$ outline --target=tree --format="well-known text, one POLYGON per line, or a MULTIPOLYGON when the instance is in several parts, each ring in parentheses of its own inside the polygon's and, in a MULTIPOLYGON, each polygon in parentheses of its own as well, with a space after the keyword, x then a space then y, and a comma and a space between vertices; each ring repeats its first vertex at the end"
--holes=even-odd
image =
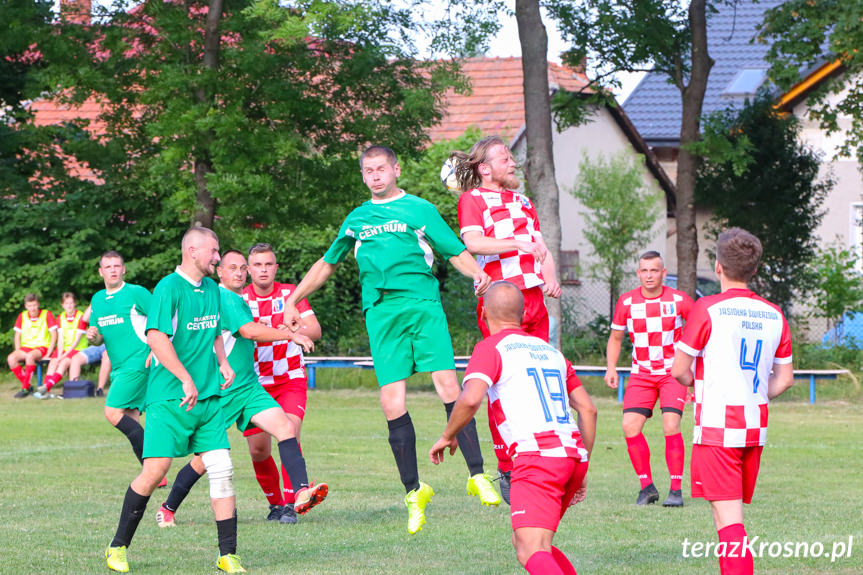
MULTIPOLYGON (((813 291, 815 316, 825 318, 828 323, 828 332, 840 323, 845 313, 859 311, 863 302, 863 276, 858 269, 859 258, 855 252, 845 247, 838 240, 833 244, 819 249, 813 261, 813 271, 817 278, 816 286, 813 291)), ((839 333, 834 331, 835 336, 839 333)))
POLYGON ((808 113, 830 133, 842 131, 846 138, 840 149, 841 154, 850 156, 856 153, 858 160, 863 164, 863 86, 858 77, 863 68, 863 54, 859 51, 863 43, 863 4, 854 1, 832 0, 789 0, 766 12, 759 40, 771 43, 766 58, 770 66, 769 75, 781 88, 787 90, 801 80, 801 75, 826 62, 836 61, 840 64, 839 73, 829 75, 807 101, 808 113), (835 104, 828 100, 827 95, 836 95, 835 104), (843 118, 847 118, 848 126, 839 126, 843 118))
POLYGON ((707 51, 707 15, 714 7, 705 0, 692 0, 687 7, 677 0, 587 0, 577 3, 566 0, 548 0, 547 7, 558 21, 564 37, 571 41, 573 48, 564 55, 565 62, 572 66, 582 65, 590 57, 594 79, 593 88, 602 88, 612 82, 615 73, 649 71, 666 75, 671 83, 679 89, 682 103, 682 115, 675 200, 676 246, 678 265, 679 288, 691 296, 695 296, 698 243, 695 215, 695 183, 698 159, 688 148, 700 139, 700 117, 709 73, 713 63, 707 51))
POLYGON ((713 218, 707 232, 715 239, 724 227, 737 226, 748 230, 761 238, 764 250, 759 271, 752 281, 755 291, 781 307, 786 316, 790 316, 793 301, 808 292, 813 280, 810 264, 815 254, 817 242, 815 231, 823 215, 821 206, 833 183, 829 178, 819 181, 819 156, 799 141, 800 124, 794 116, 780 114, 774 109, 772 99, 764 95, 754 101, 746 101, 741 111, 731 109, 711 115, 704 123, 704 144, 697 148, 707 154, 699 170, 696 194, 698 202, 712 208, 713 218))
POLYGON ((626 272, 626 265, 634 260, 640 250, 656 234, 651 228, 661 214, 661 197, 655 190, 645 187, 642 167, 628 153, 622 152, 608 159, 601 157, 592 160, 584 154, 580 168, 580 178, 571 194, 587 209, 582 214, 585 219, 584 235, 599 261, 588 270, 592 276, 605 282, 609 289, 609 318, 613 315, 615 304, 620 294, 620 287, 626 272))
MULTIPOLYGON (((528 187, 534 195, 538 215, 542 226, 543 238, 555 262, 560 262, 561 237, 559 208, 559 192, 555 176, 552 133, 552 118, 548 77, 548 64, 547 60, 548 42, 546 30, 543 24, 538 0, 516 0, 516 15, 522 54, 523 80, 527 153, 524 169, 528 187)), ((561 307, 559 299, 547 299, 549 315, 561 325, 561 307)), ((560 330, 552 335, 558 339, 552 343, 559 346, 560 330)))

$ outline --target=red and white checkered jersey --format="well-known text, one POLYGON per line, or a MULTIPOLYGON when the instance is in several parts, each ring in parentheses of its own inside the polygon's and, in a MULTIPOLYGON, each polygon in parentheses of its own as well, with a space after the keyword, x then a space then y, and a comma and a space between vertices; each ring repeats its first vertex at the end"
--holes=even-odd
MULTIPOLYGON (((305 379, 304 361, 302 349, 293 342, 285 340, 271 343, 255 343, 255 367, 260 383, 265 386, 283 383, 293 379, 305 379)), ((274 328, 284 323, 285 301, 297 286, 293 284, 274 283, 272 291, 264 296, 257 296, 252 285, 247 286, 243 291, 243 297, 250 307, 254 321, 274 328)), ((296 304, 301 318, 314 314, 308 302, 304 299, 296 304)))
POLYGON ((618 299, 611 324, 611 330, 628 330, 633 347, 632 366, 631 374, 652 375, 669 375, 673 361, 676 342, 680 339, 682 326, 693 306, 693 301, 687 294, 664 285, 659 297, 649 299, 644 296, 640 287, 625 293, 618 299))
POLYGON ((569 393, 581 385, 573 367, 558 350, 542 339, 529 335, 521 329, 506 329, 476 344, 468 364, 464 380, 479 379, 489 385, 488 396, 495 422, 511 457, 524 454, 552 457, 573 457, 587 462, 588 456, 575 420, 569 410, 569 393))
POLYGON ((677 348, 696 359, 695 384, 695 411, 694 444, 729 447, 763 446, 765 442, 768 418, 768 379, 773 365, 792 363, 792 351, 789 326, 779 308, 747 289, 731 289, 720 294, 699 299, 694 306, 677 348))
MULTIPOLYGON (((461 194, 458 205, 458 213, 460 233, 463 237, 466 232, 477 231, 488 237, 499 239, 511 239, 534 243, 541 235, 539 220, 535 209, 529 198, 516 192, 510 191, 497 192, 482 188, 477 188, 461 194)), ((544 281, 539 264, 533 254, 523 253, 519 249, 494 255, 477 255, 477 261, 484 271, 495 281, 504 280, 511 282, 523 290, 543 285, 544 281)))

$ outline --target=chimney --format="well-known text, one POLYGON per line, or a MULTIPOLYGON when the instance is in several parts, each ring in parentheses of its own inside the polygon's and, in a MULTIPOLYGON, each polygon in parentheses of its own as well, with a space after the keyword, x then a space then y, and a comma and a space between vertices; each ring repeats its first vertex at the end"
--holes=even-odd
POLYGON ((83 25, 89 25, 91 22, 91 0, 60 0, 60 10, 61 20, 64 22, 83 25))

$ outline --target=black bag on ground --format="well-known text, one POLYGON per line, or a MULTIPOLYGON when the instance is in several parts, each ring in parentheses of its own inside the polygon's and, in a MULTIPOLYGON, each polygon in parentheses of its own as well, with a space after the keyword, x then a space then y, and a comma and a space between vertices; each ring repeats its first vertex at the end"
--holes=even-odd
POLYGON ((63 398, 66 399, 79 398, 94 397, 95 383, 90 380, 67 380, 63 386, 63 398))

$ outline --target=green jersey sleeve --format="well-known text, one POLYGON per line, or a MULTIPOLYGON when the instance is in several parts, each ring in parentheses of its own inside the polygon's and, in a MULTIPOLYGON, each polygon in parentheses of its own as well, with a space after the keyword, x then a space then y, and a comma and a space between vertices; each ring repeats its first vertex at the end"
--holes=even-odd
POLYGON ((169 336, 170 337, 174 335, 176 328, 176 324, 178 301, 178 292, 170 287, 169 282, 162 280, 155 288, 150 304, 150 308, 147 317, 146 331, 156 330, 169 336))
POLYGON ((234 294, 220 290, 221 305, 220 305, 222 329, 228 331, 235 337, 240 337, 239 330, 242 326, 254 321, 250 308, 243 298, 234 294))
POLYGON ((424 203, 426 215, 425 220, 426 224, 425 231, 425 235, 431 246, 446 259, 456 256, 463 252, 466 248, 447 224, 433 204, 426 202, 424 203))
POLYGON ((356 239, 350 225, 350 214, 343 223, 336 238, 331 245, 323 257, 324 261, 329 264, 337 264, 342 262, 350 251, 353 249, 356 239))
POLYGON ((145 288, 141 286, 136 286, 135 295, 135 304, 137 309, 141 315, 148 316, 149 314, 149 310, 152 298, 152 294, 145 288))

